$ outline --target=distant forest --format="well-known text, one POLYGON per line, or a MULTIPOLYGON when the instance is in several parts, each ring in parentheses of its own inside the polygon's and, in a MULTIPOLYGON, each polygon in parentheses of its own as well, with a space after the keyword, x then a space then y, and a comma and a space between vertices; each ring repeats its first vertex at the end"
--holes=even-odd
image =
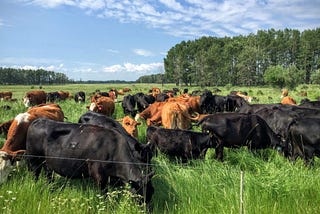
MULTIPOLYGON (((202 37, 198 39, 190 41, 183 41, 171 48, 164 59, 164 66, 165 70, 163 74, 157 74, 142 76, 135 81, 138 83, 174 83, 178 85, 217 86, 229 85, 255 86, 271 83, 279 86, 286 85, 286 81, 292 85, 303 83, 307 84, 312 83, 320 83, 320 27, 313 30, 306 30, 302 32, 290 29, 278 30, 273 29, 267 30, 260 30, 255 34, 250 34, 246 36, 226 37, 221 38, 213 37, 202 37)), ((0 84, 27 84, 31 85, 77 83, 127 83, 129 82, 116 80, 108 81, 75 81, 68 78, 65 74, 41 69, 37 70, 25 70, 9 68, 0 68, 0 84)))
POLYGON ((291 71, 303 73, 300 83, 311 83, 312 75, 317 72, 319 73, 320 65, 320 28, 313 30, 306 30, 302 32, 288 29, 282 30, 260 30, 255 34, 244 36, 218 38, 214 37, 204 37, 191 41, 183 41, 170 49, 164 59, 165 72, 163 74, 143 76, 136 81, 141 82, 172 82, 177 84, 208 86, 217 86, 229 84, 234 85, 262 85, 266 83, 265 73, 269 68, 277 69, 281 68, 291 70, 282 78, 291 78, 291 71))

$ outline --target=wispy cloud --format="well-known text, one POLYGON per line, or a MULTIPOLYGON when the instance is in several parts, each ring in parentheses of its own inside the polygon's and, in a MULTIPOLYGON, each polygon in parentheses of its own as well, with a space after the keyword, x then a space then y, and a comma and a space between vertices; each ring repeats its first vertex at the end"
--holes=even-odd
POLYGON ((153 53, 150 51, 142 49, 134 49, 133 52, 138 55, 143 56, 147 56, 145 57, 152 56, 153 56, 153 53))
POLYGON ((312 1, 298 0, 289 1, 285 0, 260 0, 254 1, 250 0, 236 1, 185 0, 162 0, 158 1, 140 0, 128 0, 124 1, 108 0, 23 0, 29 3, 39 5, 47 8, 51 8, 63 5, 77 7, 83 9, 91 14, 95 14, 100 17, 109 18, 114 18, 121 22, 129 23, 131 22, 143 24, 153 28, 161 29, 168 33, 176 36, 195 37, 206 35, 224 36, 242 34, 255 32, 257 29, 276 28, 295 28, 299 29, 314 28, 318 26, 320 22, 320 14, 319 12, 320 4, 319 0, 312 1))

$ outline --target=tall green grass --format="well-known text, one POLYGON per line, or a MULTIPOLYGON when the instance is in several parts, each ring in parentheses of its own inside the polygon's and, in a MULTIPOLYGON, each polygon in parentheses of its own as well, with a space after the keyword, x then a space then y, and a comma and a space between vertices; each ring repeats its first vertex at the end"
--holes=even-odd
MULTIPOLYGON (((183 165, 179 160, 171 161, 165 156, 159 153, 152 161, 152 166, 155 171, 155 175, 152 180, 155 191, 152 202, 153 206, 152 213, 240 213, 240 173, 244 171, 243 193, 244 213, 303 213, 320 213, 320 161, 316 158, 314 167, 305 167, 303 161, 299 160, 293 164, 275 151, 269 149, 252 153, 245 148, 235 149, 225 149, 224 162, 219 162, 214 159, 214 151, 210 148, 204 160, 194 160, 183 165)), ((55 182, 49 183, 42 175, 37 182, 26 168, 22 164, 11 175, 8 181, 0 186, 0 213, 88 213, 143 213, 147 212, 144 206, 137 203, 137 196, 132 195, 126 188, 116 189, 110 188, 107 194, 103 195, 91 179, 77 179, 71 180, 55 175, 55 182)), ((29 86, 3 86, 0 91, 14 90, 14 97, 20 98, 18 103, 0 102, 0 105, 9 105, 13 108, 9 111, 0 110, 0 122, 11 119, 27 109, 21 104, 21 99, 25 91, 31 90, 29 86)), ((66 121, 77 122, 81 114, 85 113, 88 101, 84 104, 77 104, 72 100, 68 100, 59 103, 65 113, 66 121)), ((267 103, 277 100, 280 95, 279 90, 270 88, 234 88, 248 91, 250 95, 257 96, 260 103, 267 103), (264 94, 257 95, 259 90, 264 94)), ((69 85, 65 86, 43 86, 46 91, 62 90, 74 92, 80 89, 88 93, 98 89, 105 91, 110 87, 128 87, 124 85, 107 86, 99 85, 86 85, 80 86, 69 85)), ((139 142, 146 143, 145 135, 146 126, 144 122, 139 128, 139 142)), ((146 92, 151 87, 147 85, 135 85, 133 93, 140 91, 146 92)), ((123 117, 121 104, 117 103, 114 118, 117 119, 123 117)), ((307 93, 315 98, 319 93, 314 86, 308 86, 307 93)), ((1 146, 5 140, 5 136, 1 135, 0 140, 1 146)), ((230 89, 223 89, 222 94, 226 94, 230 89)), ((298 94, 299 89, 290 95, 298 94)))

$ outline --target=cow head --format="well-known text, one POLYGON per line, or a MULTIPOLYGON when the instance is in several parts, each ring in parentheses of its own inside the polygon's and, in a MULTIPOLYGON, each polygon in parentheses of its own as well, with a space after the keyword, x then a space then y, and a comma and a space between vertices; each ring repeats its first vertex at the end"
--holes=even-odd
POLYGON ((129 183, 131 186, 131 192, 139 194, 139 195, 143 196, 143 202, 146 203, 147 207, 149 210, 152 209, 150 202, 152 198, 152 196, 154 192, 154 188, 151 180, 155 173, 154 172, 150 172, 150 173, 146 175, 142 175, 141 179, 140 179, 137 181, 129 181, 129 183))
POLYGON ((15 154, 10 154, 4 151, 0 151, 0 184, 6 182, 7 179, 9 175, 15 167, 16 166, 16 162, 21 159, 22 156, 21 156, 24 152, 25 151, 20 151, 13 153, 15 154))
POLYGON ((142 124, 140 123, 142 122, 138 122, 131 118, 132 117, 126 116, 122 119, 122 125, 127 132, 132 136, 137 139, 138 137, 138 130, 137 126, 142 124))

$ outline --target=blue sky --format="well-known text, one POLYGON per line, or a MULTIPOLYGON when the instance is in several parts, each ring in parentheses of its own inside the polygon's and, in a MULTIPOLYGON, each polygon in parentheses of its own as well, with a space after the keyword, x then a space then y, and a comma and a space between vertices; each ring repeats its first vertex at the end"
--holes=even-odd
POLYGON ((75 0, 0 0, 0 67, 6 67, 36 69, 41 68, 64 73, 70 78, 76 80, 136 80, 140 76, 163 72, 163 60, 170 48, 184 40, 192 40, 205 36, 213 36, 218 37, 254 34, 260 29, 282 29, 287 28, 300 30, 320 28, 320 0, 237 0, 233 1, 213 0, 75 0))

